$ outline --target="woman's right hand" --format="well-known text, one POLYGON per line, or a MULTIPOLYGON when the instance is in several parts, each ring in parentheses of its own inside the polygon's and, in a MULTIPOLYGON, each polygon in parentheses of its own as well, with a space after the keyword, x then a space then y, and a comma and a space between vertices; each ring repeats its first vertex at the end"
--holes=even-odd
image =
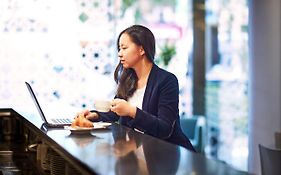
POLYGON ((73 127, 77 126, 82 127, 93 127, 93 124, 91 120, 96 119, 98 118, 98 114, 94 112, 90 112, 89 110, 84 110, 80 112, 79 112, 74 119, 74 120, 71 125, 73 127))
POLYGON ((97 113, 95 112, 91 112, 88 110, 84 110, 80 112, 76 115, 79 116, 84 116, 86 119, 91 120, 97 119, 99 117, 97 113))

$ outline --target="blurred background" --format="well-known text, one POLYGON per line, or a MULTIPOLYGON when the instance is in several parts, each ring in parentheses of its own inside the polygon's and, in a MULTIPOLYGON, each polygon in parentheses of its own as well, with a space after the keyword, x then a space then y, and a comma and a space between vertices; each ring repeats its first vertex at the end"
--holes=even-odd
POLYGON ((248 49, 248 7, 247 0, 121 0, 47 0, 1 0, 0 7, 0 98, 0 106, 21 100, 22 94, 12 91, 16 87, 20 86, 26 81, 31 82, 39 98, 44 99, 44 104, 59 103, 81 108, 91 109, 96 99, 113 98, 116 86, 113 79, 113 72, 118 61, 116 40, 120 31, 133 24, 142 24, 150 28, 156 37, 157 47, 155 62, 161 67, 175 74, 179 80, 180 90, 180 118, 204 117, 206 136, 202 151, 207 156, 224 162, 238 169, 247 171, 248 147, 248 49))

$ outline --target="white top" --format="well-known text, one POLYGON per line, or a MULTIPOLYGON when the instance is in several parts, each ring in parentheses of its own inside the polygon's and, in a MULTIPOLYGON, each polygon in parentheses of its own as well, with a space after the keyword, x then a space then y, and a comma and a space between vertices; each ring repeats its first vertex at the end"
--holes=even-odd
POLYGON ((137 107, 140 109, 142 109, 142 104, 145 91, 146 87, 145 85, 143 88, 138 89, 134 92, 133 96, 128 99, 128 102, 132 105, 136 106, 137 107))

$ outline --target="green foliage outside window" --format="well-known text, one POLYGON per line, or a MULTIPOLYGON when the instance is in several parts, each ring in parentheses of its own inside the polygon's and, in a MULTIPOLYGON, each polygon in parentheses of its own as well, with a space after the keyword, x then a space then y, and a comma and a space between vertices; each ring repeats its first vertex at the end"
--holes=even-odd
POLYGON ((157 61, 159 63, 164 65, 165 67, 168 66, 169 63, 174 56, 175 56, 176 52, 176 48, 174 44, 169 44, 166 42, 163 47, 160 47, 160 51, 159 58, 157 61))

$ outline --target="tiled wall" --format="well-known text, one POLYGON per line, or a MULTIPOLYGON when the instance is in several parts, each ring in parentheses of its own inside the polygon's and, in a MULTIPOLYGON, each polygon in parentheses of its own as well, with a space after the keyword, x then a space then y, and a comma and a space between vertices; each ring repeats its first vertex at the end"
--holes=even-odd
POLYGON ((6 101, 1 100, 0 104, 12 102, 21 95, 11 91, 14 87, 21 85, 25 81, 31 82, 37 93, 49 102, 60 100, 67 102, 76 107, 92 107, 93 101, 97 98, 110 98, 114 92, 115 86, 112 75, 117 59, 115 54, 115 33, 116 27, 113 21, 113 10, 112 5, 109 0, 101 1, 70 1, 66 0, 58 1, 26 0, 22 1, 16 0, 4 0, 0 6, 0 58, 1 62, 0 67, 0 98, 6 101))

